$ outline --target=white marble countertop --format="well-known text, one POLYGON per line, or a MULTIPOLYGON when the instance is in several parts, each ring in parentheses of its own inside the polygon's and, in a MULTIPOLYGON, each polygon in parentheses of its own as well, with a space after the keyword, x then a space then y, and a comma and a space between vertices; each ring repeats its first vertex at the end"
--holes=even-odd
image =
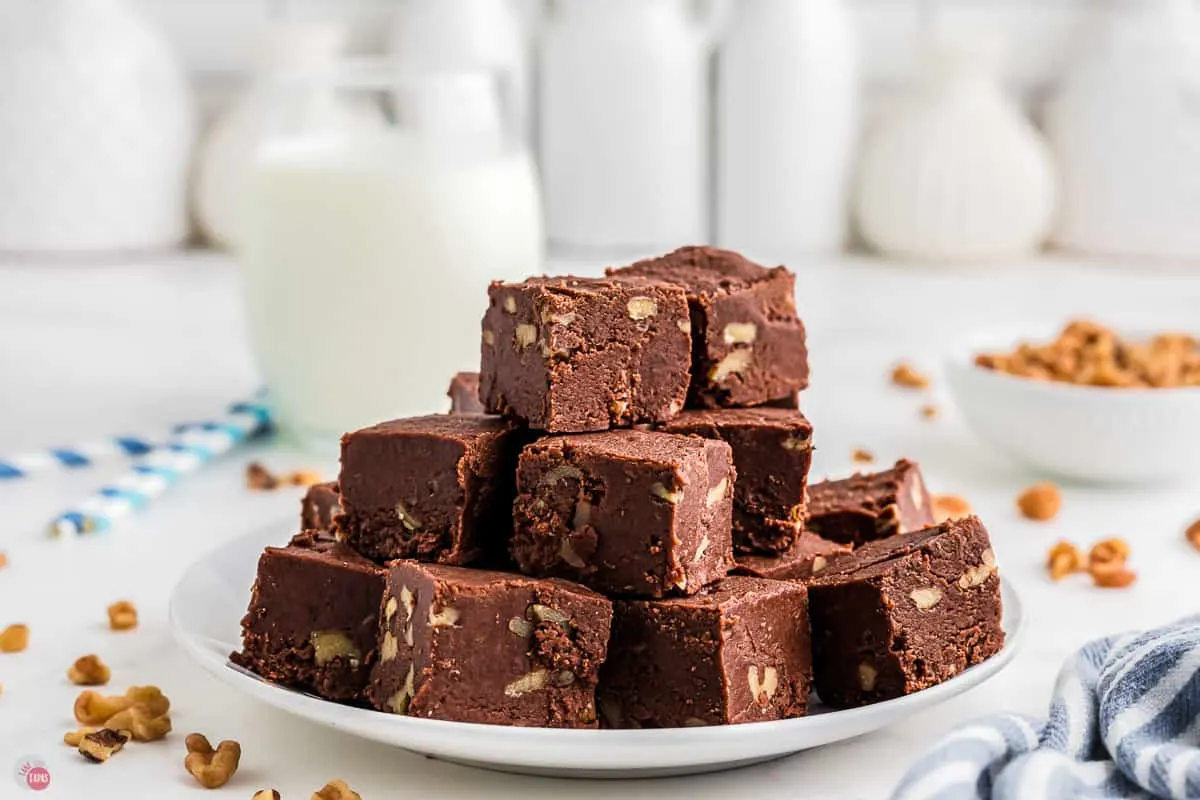
MULTIPOLYGON (((265 448, 227 458, 107 535, 55 542, 41 536, 45 520, 109 476, 105 470, 0 485, 0 547, 10 562, 0 573, 0 626, 23 621, 32 627, 31 645, 23 655, 0 655, 0 798, 27 796, 10 775, 25 756, 44 760, 53 778, 45 798, 199 797, 203 792, 183 770, 183 734, 194 731, 242 742, 242 768, 223 795, 248 797, 259 788, 276 787, 287 798, 305 798, 331 778, 343 777, 368 800, 387 797, 654 798, 881 798, 929 740, 965 720, 1003 708, 1042 714, 1057 670, 1069 651, 1096 635, 1163 622, 1196 609, 1190 587, 1200 578, 1200 557, 1182 539, 1182 529, 1200 510, 1200 497, 1182 487, 1132 490, 1066 487, 1063 513, 1050 524, 1030 523, 1015 514, 1013 497, 1037 476, 991 452, 965 430, 939 390, 932 393, 945 412, 937 422, 918 419, 923 397, 888 386, 887 369, 900 357, 936 371, 940 350, 974 328, 1055 322, 1075 314, 1196 327, 1200 296, 1200 269, 1085 264, 1056 259, 968 271, 902 268, 865 260, 797 265, 799 305, 810 329, 814 382, 803 403, 816 428, 816 476, 849 470, 851 448, 865 446, 885 462, 903 455, 921 461, 934 490, 968 496, 990 528, 1003 572, 1023 594, 1031 621, 1023 652, 992 682, 885 731, 741 771, 693 778, 613 783, 527 778, 457 767, 354 739, 253 703, 207 676, 172 642, 165 603, 175 580, 188 563, 218 543, 297 512, 298 490, 253 494, 244 489, 242 468, 253 455, 278 468, 314 466, 311 456, 265 448), (113 687, 158 684, 172 698, 175 733, 165 742, 131 747, 103 767, 88 765, 61 742, 77 691, 63 676, 74 658, 96 651, 114 668, 113 687), (1043 574, 1043 553, 1060 536, 1086 543, 1109 535, 1127 538, 1140 579, 1129 591, 1097 590, 1082 579, 1054 586, 1043 574), (125 635, 107 631, 105 606, 126 597, 140 608, 141 628, 125 635)), ((219 257, 189 256, 130 266, 0 266, 0 454, 124 431, 154 431, 177 421, 206 417, 254 388, 257 382, 245 339, 235 267, 219 257)))

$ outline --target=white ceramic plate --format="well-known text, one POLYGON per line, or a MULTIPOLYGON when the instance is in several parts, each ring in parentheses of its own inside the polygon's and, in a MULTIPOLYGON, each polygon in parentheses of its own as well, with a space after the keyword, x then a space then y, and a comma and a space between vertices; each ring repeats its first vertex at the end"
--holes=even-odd
POLYGON ((831 712, 814 702, 811 717, 715 727, 625 731, 513 728, 412 718, 339 705, 310 695, 270 684, 228 663, 227 655, 239 646, 240 620, 244 613, 262 547, 287 541, 295 524, 290 520, 231 541, 191 565, 174 589, 170 603, 170 621, 177 640, 201 666, 232 687, 277 708, 348 733, 445 760, 504 771, 544 775, 615 778, 692 774, 731 768, 764 761, 876 730, 944 701, 982 683, 1008 664, 1016 652, 1024 628, 1022 604, 1010 585, 1003 585, 1006 646, 998 655, 943 684, 906 697, 858 709, 831 712))
MULTIPOLYGON (((1132 484, 1183 481, 1200 475, 1200 388, 1144 389, 1113 389, 1037 381, 1004 374, 975 366, 974 356, 982 352, 1009 352, 1021 341, 1046 342, 1055 338, 1061 328, 993 331, 971 336, 949 356, 946 364, 948 383, 965 420, 981 437, 1003 452, 1033 467, 1058 476, 1091 482, 1132 484)), ((1151 329, 1128 328, 1122 331, 1135 340, 1153 336, 1151 329)))

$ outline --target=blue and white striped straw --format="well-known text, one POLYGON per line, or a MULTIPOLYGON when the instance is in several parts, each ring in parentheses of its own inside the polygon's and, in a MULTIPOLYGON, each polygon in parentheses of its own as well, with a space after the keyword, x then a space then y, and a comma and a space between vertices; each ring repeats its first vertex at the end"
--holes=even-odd
POLYGON ((72 446, 51 448, 45 451, 31 453, 0 459, 0 481, 22 479, 40 473, 58 470, 74 470, 90 467, 96 464, 122 458, 137 458, 145 455, 157 445, 149 439, 132 436, 118 436, 112 438, 83 443, 72 446))
POLYGON ((163 445, 149 450, 126 475, 99 489, 96 494, 54 519, 50 525, 50 533, 56 536, 73 533, 84 534, 106 531, 116 520, 142 508, 184 477, 249 439, 267 433, 271 427, 269 411, 265 405, 255 402, 233 404, 222 419, 179 428, 163 445))

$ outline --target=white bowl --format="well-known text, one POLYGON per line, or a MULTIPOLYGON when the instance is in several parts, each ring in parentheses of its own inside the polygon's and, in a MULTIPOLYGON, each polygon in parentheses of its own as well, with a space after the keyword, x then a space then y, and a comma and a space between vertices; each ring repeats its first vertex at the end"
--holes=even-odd
MULTIPOLYGON (((1021 341, 1050 341, 1056 331, 1027 331, 1017 335, 1002 333, 975 337, 949 357, 946 368, 949 385, 965 420, 981 437, 1021 462, 1057 476, 1092 482, 1113 483, 1177 482, 1200 475, 1200 387, 1165 389, 1112 389, 1026 379, 975 366, 973 357, 982 352, 1009 352, 1021 341)), ((1149 338, 1153 333, 1125 332, 1133 338, 1149 338)))

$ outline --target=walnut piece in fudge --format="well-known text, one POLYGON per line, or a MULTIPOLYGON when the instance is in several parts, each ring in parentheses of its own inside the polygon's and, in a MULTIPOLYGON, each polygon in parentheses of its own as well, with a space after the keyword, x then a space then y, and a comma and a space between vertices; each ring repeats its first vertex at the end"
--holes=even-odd
POLYGON ((804 582, 819 576, 826 570, 837 563, 840 558, 852 551, 851 546, 829 541, 806 531, 801 533, 786 551, 778 555, 738 554, 734 573, 773 580, 798 580, 804 582))
POLYGON ((512 481, 518 437, 500 418, 478 415, 437 415, 389 421, 343 436, 340 479, 343 513, 339 520, 339 535, 355 549, 371 559, 413 558, 452 564, 469 564, 489 554, 503 552, 511 526, 512 481))
POLYGON ((820 482, 809 487, 806 528, 826 539, 853 545, 918 530, 935 524, 932 500, 916 463, 900 459, 892 469, 872 474, 858 474, 846 479, 820 482))
POLYGON ((733 534, 735 549, 740 553, 778 554, 786 551, 798 535, 804 520, 807 479, 812 457, 812 425, 799 411, 764 407, 760 408, 685 411, 660 428, 667 432, 722 440, 730 444, 737 473, 733 512, 733 534))
POLYGON ((642 276, 671 282, 687 289, 691 313, 693 348, 692 383, 688 404, 694 407, 734 407, 763 405, 808 387, 809 373, 805 329, 795 310, 794 275, 783 267, 768 269, 733 252, 707 247, 685 247, 666 255, 607 272, 610 277, 642 276))
POLYGON ((584 587, 556 579, 541 580, 500 572, 467 569, 399 560, 389 565, 380 629, 380 656, 372 676, 369 694, 375 709, 433 719, 492 724, 586 729, 597 725, 595 693, 600 666, 606 658, 612 614, 611 602, 584 587))
POLYGON ((479 391, 480 385, 480 377, 478 372, 460 372, 455 375, 450 384, 447 394, 451 401, 450 414, 480 414, 486 412, 480 397, 479 391))
POLYGON ((649 597, 695 593, 733 567, 730 528, 735 473, 729 446, 721 441, 634 430, 545 438, 526 447, 520 454, 511 552, 521 571, 533 575, 567 577, 602 592, 649 597))
POLYGON ((514 417, 534 429, 555 432, 584 432, 668 420, 684 406, 690 374, 690 327, 686 297, 681 288, 645 280, 604 280, 569 278, 533 278, 519 284, 494 283, 489 287, 490 306, 484 318, 480 394, 488 411, 514 417))
POLYGON ((231 654, 231 661, 272 682, 300 689, 340 702, 360 701, 375 659, 379 609, 384 586, 384 570, 323 532, 309 530, 295 537, 287 547, 268 547, 261 556, 247 614, 242 621, 243 651, 231 654))
POLYGON ((332 532, 334 528, 334 518, 341 513, 340 497, 337 482, 327 482, 311 485, 302 499, 301 530, 306 531, 321 531, 332 532))
POLYGON ((809 584, 816 691, 827 705, 839 708, 854 707, 902 696, 941 683, 996 654, 1004 645, 1000 583, 989 535, 977 516, 863 545, 809 584))
POLYGON ((811 652, 806 590, 803 584, 733 576, 691 597, 660 600, 618 601, 614 604, 613 634, 608 659, 601 672, 598 700, 603 722, 613 728, 666 727, 731 724, 805 716, 811 680, 811 652))

